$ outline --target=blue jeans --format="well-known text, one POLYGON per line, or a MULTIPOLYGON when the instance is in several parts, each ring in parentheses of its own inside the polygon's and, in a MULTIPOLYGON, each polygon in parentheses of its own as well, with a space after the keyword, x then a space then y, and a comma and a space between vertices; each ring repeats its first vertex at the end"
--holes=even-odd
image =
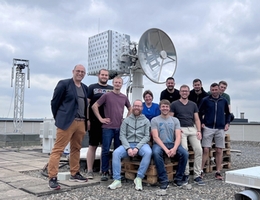
POLYGON ((102 168, 101 166, 102 173, 110 171, 109 170, 109 163, 110 155, 109 157, 110 152, 110 148, 113 138, 114 140, 114 149, 115 149, 121 145, 121 142, 119 138, 120 129, 110 129, 104 128, 102 131, 102 164, 102 168))
MULTIPOLYGON (((138 154, 138 155, 142 157, 142 159, 139 168, 138 167, 137 177, 143 179, 147 170, 147 169, 149 166, 152 154, 152 151, 149 145, 147 144, 145 144, 139 149, 138 154)), ((113 168, 113 179, 116 180, 120 180, 121 178, 120 173, 121 175, 121 159, 129 156, 125 148, 121 145, 113 152, 112 166, 113 168)), ((130 148, 134 149, 136 147, 137 143, 128 143, 130 144, 130 148)))
MULTIPOLYGON (((153 156, 157 170, 159 183, 168 182, 168 178, 166 170, 164 166, 164 161, 163 156, 165 153, 163 149, 157 144, 153 144, 152 148, 153 156)), ((182 180, 187 162, 189 153, 180 145, 179 146, 177 149, 175 157, 176 156, 178 159, 178 164, 176 173, 174 177, 174 180, 182 180)), ((173 148, 174 144, 172 143, 164 143, 165 146, 169 149, 173 148)))

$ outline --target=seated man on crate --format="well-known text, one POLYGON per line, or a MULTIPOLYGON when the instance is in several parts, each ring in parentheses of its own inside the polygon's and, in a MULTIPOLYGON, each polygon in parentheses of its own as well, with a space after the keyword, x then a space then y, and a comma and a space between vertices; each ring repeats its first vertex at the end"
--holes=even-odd
POLYGON ((170 115, 170 102, 164 99, 160 101, 159 105, 160 107, 161 115, 153 118, 151 122, 151 131, 154 142, 152 149, 153 154, 153 158, 157 169, 158 176, 158 180, 160 183, 160 189, 165 190, 167 189, 169 182, 167 174, 164 163, 164 159, 163 157, 165 154, 168 158, 177 156, 178 160, 178 165, 176 173, 174 177, 174 183, 177 187, 181 187, 188 184, 187 180, 183 181, 184 173, 188 158, 188 151, 186 150, 180 145, 181 141, 181 132, 180 123, 178 119, 170 115))
POLYGON ((138 169, 136 177, 134 180, 136 190, 142 190, 142 181, 149 166, 152 153, 151 147, 147 144, 150 139, 150 123, 148 119, 141 113, 143 108, 141 100, 135 100, 133 104, 132 111, 131 115, 124 119, 121 125, 120 130, 120 138, 122 145, 117 148, 113 153, 112 159, 113 179, 114 179, 113 183, 108 186, 109 189, 114 189, 118 188, 122 186, 121 181, 121 159, 129 156, 130 157, 141 156, 142 158, 140 165, 138 169))

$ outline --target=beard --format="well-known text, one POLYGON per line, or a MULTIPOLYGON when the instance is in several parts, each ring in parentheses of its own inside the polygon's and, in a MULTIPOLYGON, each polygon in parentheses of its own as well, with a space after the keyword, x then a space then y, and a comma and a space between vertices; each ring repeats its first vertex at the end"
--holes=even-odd
POLYGON ((142 112, 143 111, 135 109, 134 108, 133 113, 135 116, 139 116, 142 112))
POLYGON ((100 83, 104 85, 107 84, 108 80, 105 81, 99 80, 100 83))

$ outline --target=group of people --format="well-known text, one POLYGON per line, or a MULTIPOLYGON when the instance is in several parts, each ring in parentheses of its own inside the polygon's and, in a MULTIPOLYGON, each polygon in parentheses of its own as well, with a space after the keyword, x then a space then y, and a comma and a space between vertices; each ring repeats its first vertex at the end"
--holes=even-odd
POLYGON ((73 78, 59 81, 54 91, 51 107, 57 129, 57 138, 51 153, 48 166, 49 188, 55 190, 60 189, 57 177, 59 160, 66 146, 70 141, 70 170, 71 176, 69 180, 83 182, 94 178, 93 167, 97 147, 102 144, 101 161, 101 181, 107 181, 111 172, 114 180, 107 188, 114 189, 121 187, 121 159, 125 157, 134 157, 138 155, 142 157, 134 182, 136 190, 143 190, 142 181, 153 157, 156 167, 161 190, 166 190, 169 184, 167 173, 164 164, 164 157, 175 157, 179 160, 173 183, 180 188, 189 182, 189 164, 188 141, 194 152, 194 182, 200 185, 204 185, 202 172, 211 147, 213 138, 216 144, 216 160, 217 170, 215 175, 216 179, 222 180, 221 173, 222 151, 224 147, 225 131, 229 128, 230 118, 230 97, 228 103, 226 91, 227 83, 222 89, 221 84, 213 83, 210 87, 210 93, 203 91, 201 80, 196 79, 192 82, 194 88, 191 92, 188 85, 181 85, 180 90, 174 89, 175 81, 173 77, 169 77, 166 81, 167 88, 161 92, 159 104, 153 102, 153 93, 147 89, 143 94, 144 102, 138 98, 131 105, 126 95, 121 93, 123 82, 122 78, 118 76, 114 78, 112 82, 113 86, 108 85, 109 73, 107 69, 101 69, 98 74, 98 83, 93 84, 88 87, 81 82, 85 75, 85 68, 81 65, 76 65, 73 70, 73 78), (87 129, 89 133, 89 146, 87 154, 87 166, 88 170, 87 177, 82 176, 79 171, 79 154, 82 140, 87 129), (109 165, 111 141, 115 146, 112 156, 112 170, 109 165), (128 111, 126 118, 123 118, 125 106, 128 111), (147 143, 152 140, 152 147, 147 143))

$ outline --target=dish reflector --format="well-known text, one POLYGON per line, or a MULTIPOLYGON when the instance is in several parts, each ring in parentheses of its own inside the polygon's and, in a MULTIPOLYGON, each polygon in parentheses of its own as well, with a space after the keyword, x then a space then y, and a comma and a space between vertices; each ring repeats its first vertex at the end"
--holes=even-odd
POLYGON ((177 57, 175 48, 169 36, 164 32, 159 29, 153 28, 146 31, 141 37, 139 41, 138 48, 138 58, 144 73, 150 80, 156 83, 164 83, 168 77, 173 76, 176 70, 177 64, 177 57))

